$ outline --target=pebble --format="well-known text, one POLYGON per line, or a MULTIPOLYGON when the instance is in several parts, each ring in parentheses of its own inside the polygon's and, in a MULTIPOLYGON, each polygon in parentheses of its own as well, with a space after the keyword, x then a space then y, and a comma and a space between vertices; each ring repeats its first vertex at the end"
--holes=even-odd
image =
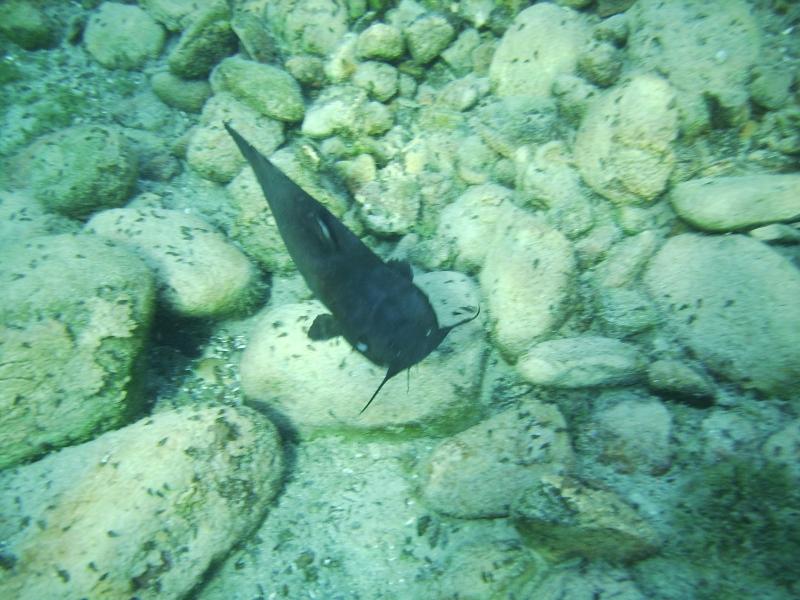
POLYGON ((407 47, 415 63, 422 65, 430 63, 450 44, 455 37, 455 28, 442 16, 434 14, 425 14, 414 20, 404 31, 407 47))

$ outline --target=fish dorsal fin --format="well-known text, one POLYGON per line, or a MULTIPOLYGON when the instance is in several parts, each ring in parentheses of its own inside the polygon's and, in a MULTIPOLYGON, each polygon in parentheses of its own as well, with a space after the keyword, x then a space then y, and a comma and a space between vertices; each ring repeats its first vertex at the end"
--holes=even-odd
POLYGON ((342 332, 339 324, 331 314, 321 314, 316 317, 308 331, 308 337, 315 341, 321 341, 330 339, 339 336, 342 332))
POLYGON ((390 259, 386 264, 391 268, 402 275, 406 279, 410 281, 413 280, 413 272, 411 266, 407 261, 395 259, 390 259))

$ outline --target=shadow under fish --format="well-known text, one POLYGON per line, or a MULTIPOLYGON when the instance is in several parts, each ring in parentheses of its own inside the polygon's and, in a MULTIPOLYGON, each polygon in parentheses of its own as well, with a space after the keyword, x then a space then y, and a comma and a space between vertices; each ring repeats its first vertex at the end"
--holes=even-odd
POLYGON ((477 318, 480 309, 472 316, 450 326, 441 327, 428 297, 413 283, 411 265, 402 261, 383 261, 325 207, 298 186, 240 135, 226 122, 225 127, 254 171, 290 256, 312 292, 331 312, 316 317, 307 334, 314 340, 324 340, 341 335, 359 352, 376 365, 388 368, 386 375, 360 413, 366 410, 389 379, 419 362, 436 349, 453 328, 477 318))

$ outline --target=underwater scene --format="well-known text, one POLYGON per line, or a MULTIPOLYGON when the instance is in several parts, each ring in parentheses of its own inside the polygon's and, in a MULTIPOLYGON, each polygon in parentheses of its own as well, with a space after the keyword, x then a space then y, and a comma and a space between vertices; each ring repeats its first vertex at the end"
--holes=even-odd
POLYGON ((789 0, 1 0, 0 16, 0 599, 17 600, 792 600, 800 598, 800 2, 789 0))

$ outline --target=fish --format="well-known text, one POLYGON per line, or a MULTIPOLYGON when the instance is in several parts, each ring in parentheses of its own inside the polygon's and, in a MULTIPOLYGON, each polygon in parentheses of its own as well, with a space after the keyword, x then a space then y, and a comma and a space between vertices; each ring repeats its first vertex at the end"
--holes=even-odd
POLYGON ((357 351, 374 364, 387 369, 385 376, 359 414, 363 414, 391 378, 421 361, 439 346, 451 330, 476 318, 480 312, 449 326, 440 326, 435 312, 426 294, 413 283, 413 273, 409 262, 393 260, 384 261, 371 250, 331 212, 293 181, 256 149, 226 121, 224 126, 251 167, 259 183, 287 250, 310 290, 330 312, 316 316, 307 334, 313 340, 324 340, 341 336, 357 351))

